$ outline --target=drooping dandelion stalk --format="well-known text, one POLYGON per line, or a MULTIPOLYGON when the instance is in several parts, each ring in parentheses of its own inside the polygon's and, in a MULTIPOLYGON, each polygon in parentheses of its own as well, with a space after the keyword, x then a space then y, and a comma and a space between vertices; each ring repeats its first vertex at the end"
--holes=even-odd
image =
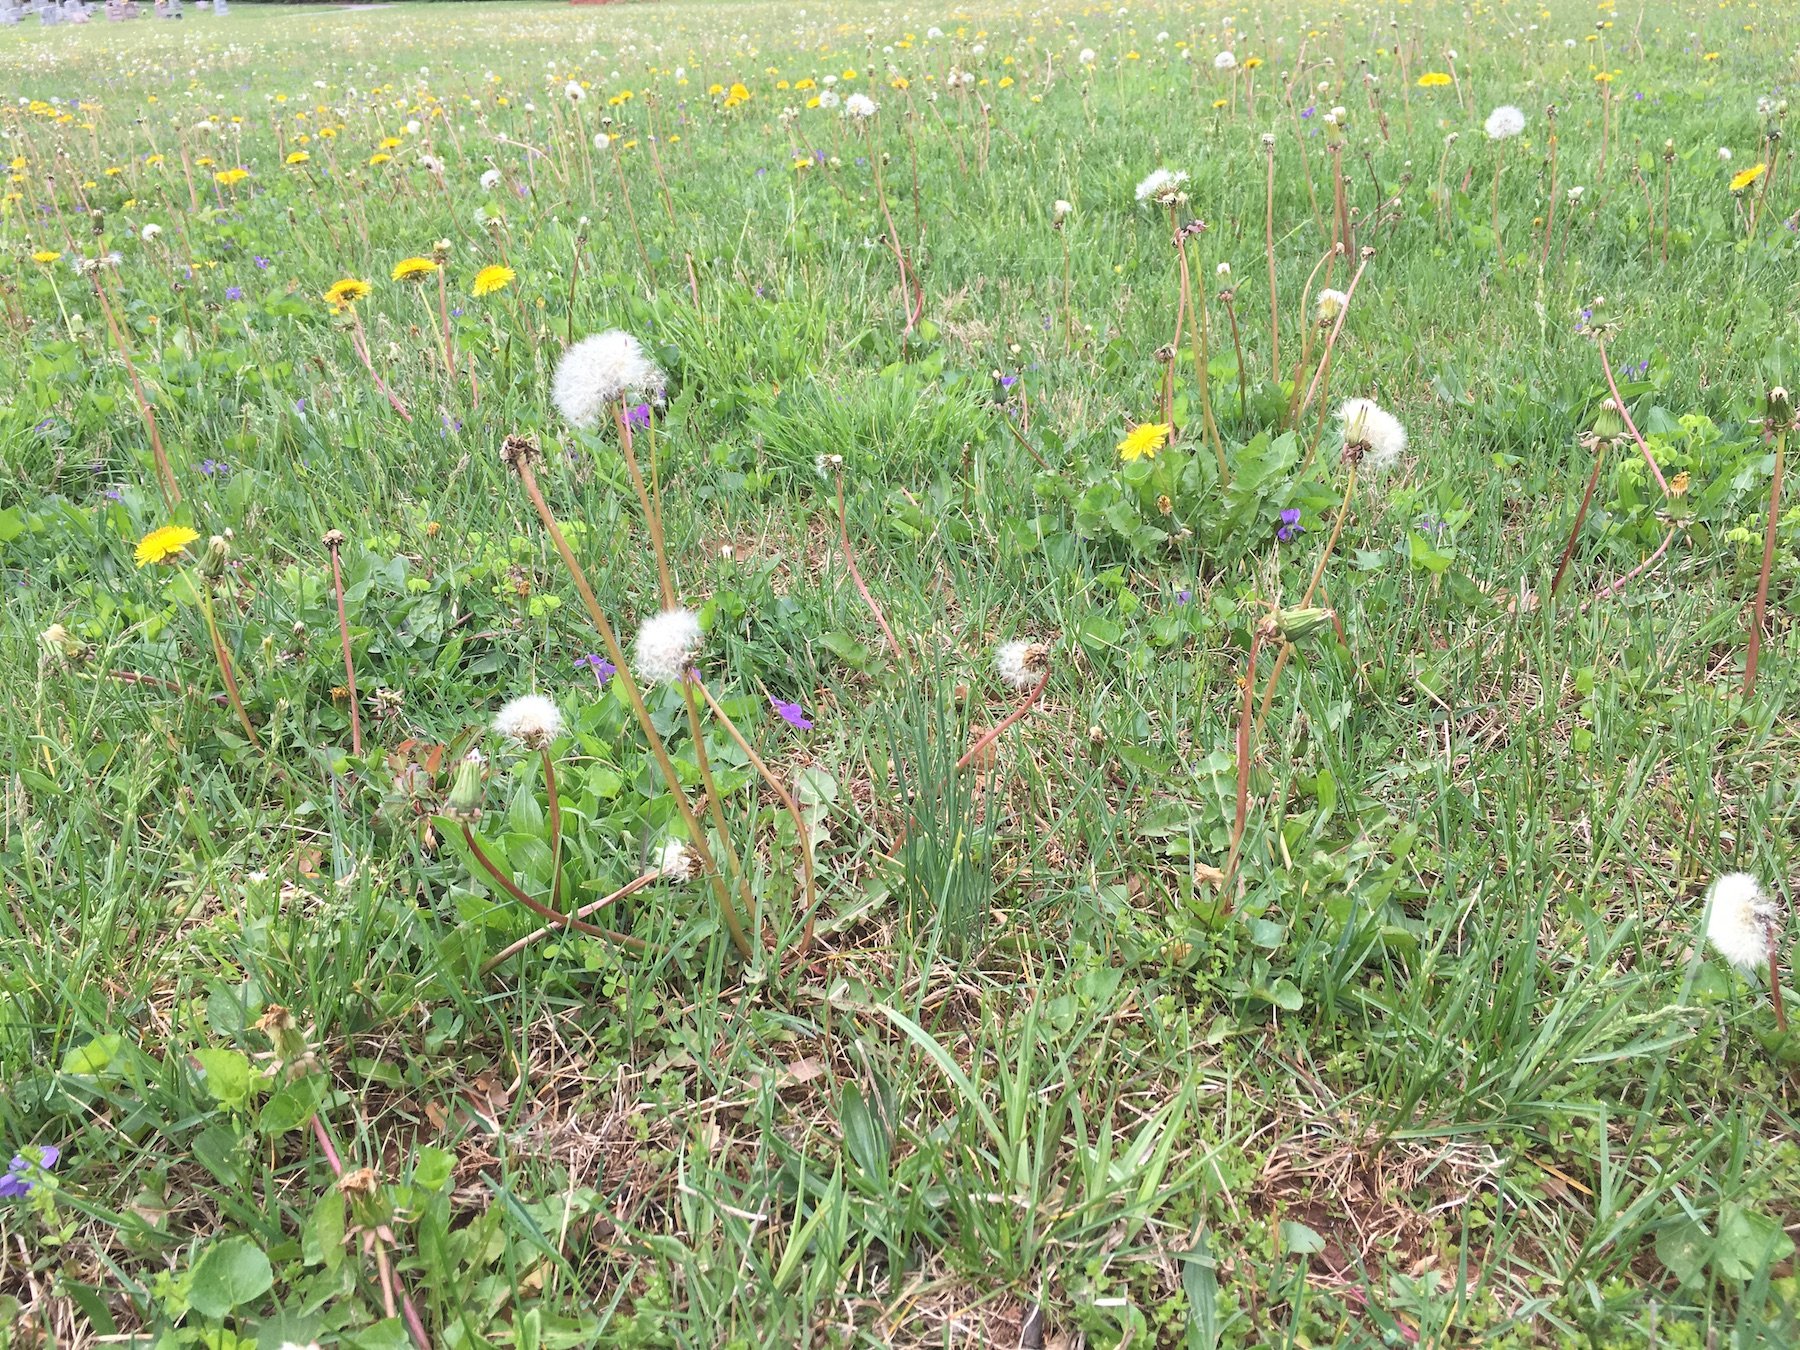
POLYGON ((874 617, 896 659, 904 666, 907 660, 906 653, 896 639, 881 607, 869 589, 857 565, 848 530, 842 456, 829 456, 830 466, 834 471, 840 541, 846 566, 859 593, 874 617))
POLYGON ((353 755, 360 758, 362 754, 362 742, 358 691, 348 623, 340 555, 345 536, 341 531, 334 529, 327 532, 322 541, 329 550, 342 652, 346 673, 346 688, 350 718, 353 755))
POLYGON ((562 914, 534 898, 493 862, 482 847, 469 821, 461 821, 460 825, 465 843, 471 855, 508 896, 556 927, 569 929, 616 943, 636 952, 648 951, 648 945, 635 937, 594 925, 576 917, 562 914))
MULTIPOLYGON (((1774 442, 1774 458, 1760 572, 1752 608, 1742 696, 1748 701, 1754 694, 1762 637, 1766 622, 1767 600, 1780 512, 1786 439, 1795 419, 1790 394, 1784 387, 1770 389, 1767 405, 1767 429, 1774 442)), ((1773 969, 1774 945, 1771 939, 1771 960, 1773 969)), ((1772 985, 1778 984, 1778 974, 1772 977, 1772 985)))
MULTIPOLYGON (((1248 818, 1248 804, 1251 769, 1251 741, 1257 679, 1256 668, 1269 625, 1266 621, 1260 621, 1253 627, 1242 680, 1243 691, 1235 740, 1236 786, 1233 824, 1226 865, 1220 883, 1223 905, 1220 918, 1229 918, 1236 907, 1232 891, 1235 880, 1248 818)), ((1270 679, 1271 690, 1279 673, 1278 667, 1270 679)))
MULTIPOLYGON (((582 906, 570 916, 572 920, 585 920, 601 910, 627 898, 657 881, 662 876, 661 869, 650 869, 606 896, 582 906)), ((544 925, 512 943, 484 961, 479 969, 479 974, 485 976, 524 950, 554 933, 567 929, 571 925, 560 922, 544 925)))
POLYGON ((1008 716, 975 740, 955 764, 954 769, 960 772, 972 763, 1007 730, 1027 715, 1043 695, 1052 669, 1046 660, 1042 671, 1035 684, 1031 686, 1024 697, 1008 716))
POLYGON ((1593 464, 1581 502, 1572 525, 1571 530, 1553 577, 1549 593, 1552 598, 1557 594, 1575 549, 1593 497, 1606 453, 1611 443, 1609 438, 1596 436, 1593 440, 1593 464))

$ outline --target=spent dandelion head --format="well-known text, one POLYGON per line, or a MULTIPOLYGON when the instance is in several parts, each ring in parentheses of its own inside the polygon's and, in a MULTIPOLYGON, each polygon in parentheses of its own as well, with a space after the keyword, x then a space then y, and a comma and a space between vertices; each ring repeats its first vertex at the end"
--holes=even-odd
POLYGON ((1348 295, 1343 291, 1328 288, 1319 290, 1315 296, 1314 311, 1315 321, 1322 325, 1331 323, 1342 313, 1348 302, 1348 295))
POLYGON ((685 679, 703 643, 703 633, 698 617, 693 611, 676 608, 662 611, 645 620, 640 628, 634 643, 634 664, 639 674, 649 683, 675 683, 685 679))
POLYGON ((495 716, 493 724, 496 733, 531 750, 544 750, 562 733, 563 715, 553 700, 541 694, 526 694, 508 701, 495 716))
POLYGON ((996 672, 1002 683, 1010 689, 1021 692, 1031 690, 1049 669, 1050 648, 1045 644, 1030 640, 1018 639, 1001 644, 995 651, 996 672))
POLYGON ((593 430, 609 412, 611 408, 628 394, 649 395, 659 399, 667 383, 663 372, 634 336, 617 329, 586 338, 568 348, 559 362, 553 377, 552 398, 565 419, 577 428, 593 430))
POLYGON ((1513 138, 1522 133, 1526 125, 1526 117, 1523 111, 1514 105, 1500 105, 1493 109, 1485 120, 1484 127, 1487 136, 1493 141, 1501 141, 1513 138))
POLYGON ((1707 939, 1723 958, 1736 969, 1749 974, 1768 964, 1770 942, 1779 914, 1779 906, 1763 891, 1755 876, 1741 872, 1722 875, 1709 891, 1706 924, 1707 939))
POLYGON ((1338 416, 1344 432, 1344 452, 1346 459, 1377 472, 1387 471, 1397 463, 1407 444, 1407 434, 1399 420, 1368 398, 1350 398, 1339 407, 1338 416))

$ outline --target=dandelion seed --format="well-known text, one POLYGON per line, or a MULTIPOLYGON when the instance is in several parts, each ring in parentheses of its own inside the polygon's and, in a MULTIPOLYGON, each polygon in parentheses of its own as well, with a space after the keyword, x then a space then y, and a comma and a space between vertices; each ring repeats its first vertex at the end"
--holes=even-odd
POLYGON ((1072 213, 1074 209, 1071 202, 1059 198, 1053 203, 1052 220, 1053 225, 1060 226, 1072 213))
POLYGON ((1315 318, 1318 323, 1322 324, 1334 321, 1347 305, 1348 297, 1344 291, 1326 288, 1319 291, 1315 298, 1315 318))
POLYGON ((630 393, 647 394, 660 399, 667 378, 634 336, 617 329, 588 337, 565 350, 553 377, 552 398, 565 418, 577 428, 592 429, 606 416, 611 406, 630 393))
POLYGON ((1049 650, 1046 645, 1028 640, 1013 640, 999 646, 995 653, 996 671, 1001 682, 1011 689, 1022 692, 1033 688, 1048 668, 1049 650))
POLYGON ((515 698, 506 703, 495 716, 493 724, 495 732, 532 750, 544 750, 560 735, 563 727, 562 714, 553 700, 541 694, 527 694, 515 698))
POLYGON ((674 683, 685 679, 703 642, 703 634, 697 614, 685 609, 672 609, 660 612, 645 620, 639 631, 634 644, 635 664, 639 674, 650 683, 674 683))
POLYGON ((1158 205, 1168 205, 1176 202, 1184 195, 1181 190, 1189 177, 1187 172, 1158 167, 1140 181, 1135 190, 1136 200, 1140 203, 1152 203, 1158 205))
POLYGON ((1526 115, 1514 105, 1500 105, 1491 112, 1483 125, 1488 137, 1492 140, 1498 141, 1513 138, 1522 133, 1526 125, 1526 115))
POLYGON ((1392 468, 1406 449, 1407 435, 1399 420, 1367 398, 1351 398, 1338 409, 1338 416, 1343 426, 1346 453, 1355 455, 1363 466, 1375 472, 1383 472, 1392 468))
POLYGON ((691 879, 698 871, 698 861, 694 853, 681 841, 672 839, 665 842, 657 853, 656 870, 663 881, 682 882, 691 879))
POLYGON ((1216 70, 1223 72, 1235 70, 1238 64, 1234 53, 1229 50, 1223 50, 1216 54, 1213 60, 1213 65, 1216 70))
POLYGON ((1779 906, 1765 894, 1754 876, 1740 872, 1721 876, 1711 889, 1706 923, 1708 940, 1725 960, 1736 969, 1747 974, 1763 968, 1768 964, 1770 939, 1779 915, 1779 906))

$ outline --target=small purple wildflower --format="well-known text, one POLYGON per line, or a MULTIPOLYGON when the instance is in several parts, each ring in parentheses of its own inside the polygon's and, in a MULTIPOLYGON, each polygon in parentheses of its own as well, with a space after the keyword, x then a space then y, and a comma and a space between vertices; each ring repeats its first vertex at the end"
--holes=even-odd
POLYGON ((1016 375, 1002 375, 999 382, 1003 389, 1009 389, 1018 382, 1019 377, 1016 375))
POLYGON ((5 1173, 0 1175, 0 1197, 24 1196, 30 1192, 36 1183, 31 1174, 35 1169, 47 1170, 54 1166, 60 1156, 60 1149, 54 1145, 42 1145, 32 1150, 38 1155, 35 1163, 22 1154, 14 1155, 5 1173))
POLYGON ((1310 106, 1302 111, 1301 116, 1304 119, 1310 119, 1313 115, 1315 111, 1315 106, 1310 106))
POLYGON ((1186 605, 1192 602, 1193 594, 1190 589, 1182 589, 1177 592, 1176 598, 1179 605, 1186 605))
POLYGON ((584 667, 592 671, 598 687, 603 688, 616 672, 616 666, 599 654, 590 653, 576 659, 574 665, 578 671, 584 667))
POLYGON ((229 301, 242 301, 244 292, 241 287, 233 285, 227 288, 226 293, 226 299, 229 301))
POLYGON ((1287 508, 1280 511, 1280 524, 1276 532, 1277 540, 1284 543, 1289 542, 1305 531, 1303 526, 1299 523, 1301 513, 1299 508, 1287 508))
POLYGON ((105 499, 116 503, 122 502, 122 492, 117 489, 108 489, 102 494, 105 499))
POLYGON ((269 266, 269 260, 265 257, 258 255, 253 258, 254 264, 259 271, 267 270, 269 266))
POLYGON ((231 467, 228 463, 208 458, 202 461, 198 467, 200 472, 208 477, 228 475, 231 471, 231 467))
POLYGON ((802 706, 798 703, 771 698, 771 703, 776 713, 792 727, 802 730, 811 730, 815 724, 807 717, 802 706))
POLYGON ((648 430, 651 422, 651 409, 649 403, 641 403, 630 408, 627 412, 625 421, 628 427, 637 430, 648 430))

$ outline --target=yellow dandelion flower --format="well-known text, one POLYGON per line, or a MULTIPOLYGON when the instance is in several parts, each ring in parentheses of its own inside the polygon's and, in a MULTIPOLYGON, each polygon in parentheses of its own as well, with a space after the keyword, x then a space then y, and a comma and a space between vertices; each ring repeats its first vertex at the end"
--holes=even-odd
POLYGON ((339 307, 352 305, 366 298, 371 292, 372 288, 367 282, 351 278, 344 278, 333 284, 324 295, 327 302, 339 307))
POLYGON ((61 251, 45 250, 40 250, 32 253, 32 260, 41 265, 49 265, 59 260, 62 256, 61 251))
POLYGON ((1421 75, 1416 82, 1417 86, 1423 88, 1432 88, 1447 87, 1453 84, 1453 78, 1446 72, 1428 71, 1421 75))
POLYGON ((368 162, 370 166, 377 166, 392 161, 392 156, 386 153, 378 152, 370 157, 368 162))
POLYGON ((135 561, 139 568, 168 561, 178 556, 199 537, 198 532, 190 527, 169 525, 153 529, 140 540, 135 549, 135 561))
POLYGON ((249 177, 248 171, 240 167, 235 167, 230 169, 220 171, 214 175, 215 181, 224 186, 234 186, 249 177))
POLYGON ((1766 163, 1760 162, 1737 173, 1730 181, 1729 190, 1734 193, 1740 192, 1754 184, 1762 177, 1766 170, 1766 163))
POLYGON ((472 286, 472 294, 477 298, 486 296, 504 289, 515 280, 516 275, 512 268, 497 264, 482 268, 475 277, 472 286))
POLYGON ((1117 446, 1122 461, 1131 462, 1143 458, 1152 458, 1166 443, 1171 431, 1170 424, 1154 423, 1144 423, 1134 427, 1117 446))
POLYGON ((1228 104, 1228 100, 1224 98, 1215 99, 1212 106, 1215 110, 1225 108, 1228 104))
POLYGON ((1249 70, 1253 70, 1265 63, 1262 57, 1253 56, 1246 59, 1243 63, 1243 67, 1249 70))
POLYGON ((310 153, 304 150, 296 150, 286 156, 285 163, 290 166, 304 165, 310 161, 310 153))
POLYGON ((395 281, 417 281, 439 270, 439 264, 433 259, 420 256, 414 256, 402 260, 393 267, 390 278, 395 281))

